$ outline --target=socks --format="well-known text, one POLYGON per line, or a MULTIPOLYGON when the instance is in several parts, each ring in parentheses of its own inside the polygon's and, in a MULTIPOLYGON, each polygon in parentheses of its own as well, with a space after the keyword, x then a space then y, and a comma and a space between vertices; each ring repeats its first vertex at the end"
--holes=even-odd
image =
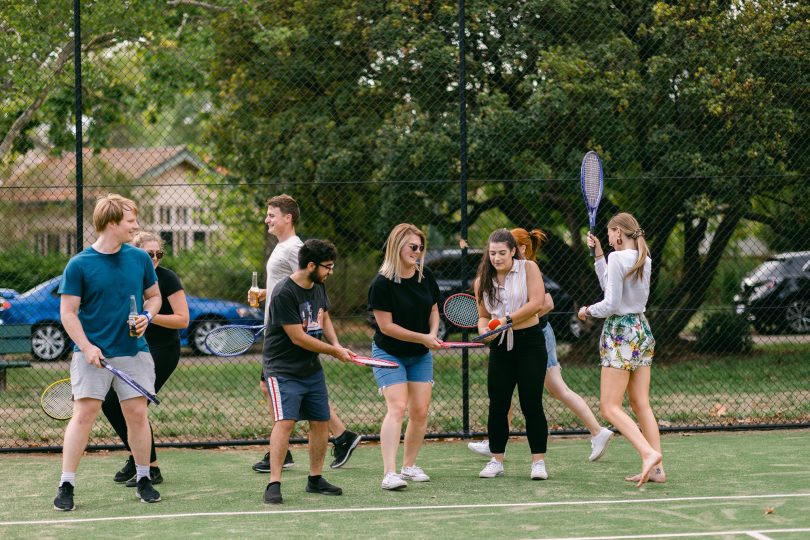
POLYGON ((150 469, 149 465, 136 465, 136 482, 143 478, 143 477, 150 478, 150 469))
POLYGON ((322 475, 318 475, 312 476, 313 475, 308 475, 308 483, 312 485, 317 485, 322 477, 322 475))
POLYGON ((76 483, 75 479, 77 474, 74 472, 63 472, 61 473, 60 484, 61 485, 66 482, 70 483, 75 487, 76 483))

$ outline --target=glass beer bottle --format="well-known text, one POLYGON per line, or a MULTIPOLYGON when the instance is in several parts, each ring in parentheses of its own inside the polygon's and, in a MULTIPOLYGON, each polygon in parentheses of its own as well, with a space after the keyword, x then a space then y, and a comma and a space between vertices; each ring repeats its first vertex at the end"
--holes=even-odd
POLYGON ((249 303, 250 307, 259 307, 259 297, 258 276, 258 272, 253 271, 252 276, 252 284, 249 290, 249 303))
POLYGON ((131 294, 130 299, 130 308, 128 317, 128 321, 129 333, 130 337, 137 337, 136 322, 136 318, 138 315, 137 304, 135 296, 131 294))

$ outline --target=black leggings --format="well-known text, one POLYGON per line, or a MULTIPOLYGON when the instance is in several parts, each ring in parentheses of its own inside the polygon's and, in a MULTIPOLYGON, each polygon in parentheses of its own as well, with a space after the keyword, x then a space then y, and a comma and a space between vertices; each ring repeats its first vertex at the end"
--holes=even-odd
POLYGON ((547 360, 547 353, 544 334, 540 325, 514 331, 514 345, 511 351, 506 350, 507 336, 500 345, 493 345, 490 352, 487 386, 489 401, 488 429, 491 453, 503 454, 507 443, 509 428, 507 415, 510 407, 515 386, 517 385, 520 405, 525 418, 528 440, 532 454, 545 453, 547 448, 548 426, 543 407, 543 391, 547 360))
MULTIPOLYGON (((179 341, 172 344, 158 347, 150 346, 150 351, 154 361, 156 374, 155 385, 155 393, 159 391, 176 368, 178 364, 180 355, 180 346, 179 341)), ((102 411, 119 437, 123 442, 127 450, 131 450, 129 445, 127 428, 118 397, 112 387, 107 394, 102 405, 102 411)), ((154 438, 152 434, 150 463, 157 461, 154 443, 154 438)))

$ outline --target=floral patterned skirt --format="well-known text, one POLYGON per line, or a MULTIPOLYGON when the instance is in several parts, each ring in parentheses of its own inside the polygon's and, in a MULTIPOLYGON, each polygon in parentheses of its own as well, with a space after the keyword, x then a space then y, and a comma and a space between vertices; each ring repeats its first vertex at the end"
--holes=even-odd
POLYGON ((647 319, 643 313, 614 315, 607 318, 604 323, 600 339, 600 359, 602 367, 611 367, 628 371, 635 371, 638 367, 651 365, 654 354, 655 340, 653 336, 647 319))

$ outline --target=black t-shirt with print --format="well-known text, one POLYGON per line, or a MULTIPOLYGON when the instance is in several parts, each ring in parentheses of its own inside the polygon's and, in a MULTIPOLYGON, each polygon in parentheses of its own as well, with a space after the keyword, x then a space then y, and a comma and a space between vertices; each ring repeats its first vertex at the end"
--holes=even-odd
MULTIPOLYGON (((412 278, 402 279, 398 284, 378 273, 371 284, 368 295, 368 309, 390 312, 394 323, 406 329, 420 333, 427 333, 431 330, 429 320, 433 306, 440 301, 440 293, 435 278, 429 269, 425 268, 420 283, 417 271, 412 278)), ((378 327, 374 336, 374 343, 387 352, 396 356, 421 356, 429 350, 421 344, 399 340, 384 334, 378 327)))
POLYGON ((316 353, 295 345, 284 330, 282 325, 301 324, 306 333, 319 339, 323 336, 323 315, 329 308, 329 301, 323 284, 314 284, 311 289, 304 289, 288 277, 274 288, 270 301, 270 308, 263 349, 264 372, 266 376, 280 376, 304 379, 323 369, 316 353))

